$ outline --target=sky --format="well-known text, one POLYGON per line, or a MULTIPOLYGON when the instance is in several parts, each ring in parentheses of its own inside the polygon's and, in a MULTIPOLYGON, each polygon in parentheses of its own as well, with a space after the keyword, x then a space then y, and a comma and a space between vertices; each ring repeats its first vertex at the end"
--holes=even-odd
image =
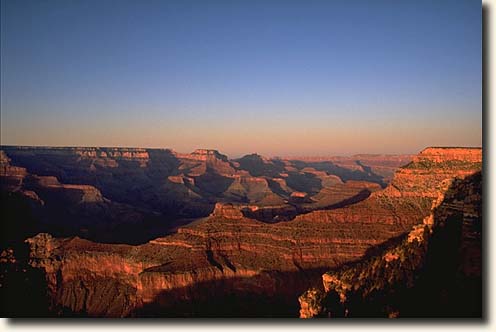
POLYGON ((188 153, 197 148, 212 148, 233 157, 256 152, 267 156, 340 155, 359 153, 416 153, 428 146, 482 146, 481 2, 469 0, 446 1, 418 0, 329 0, 325 1, 189 0, 59 0, 1 0, 1 145, 160 147, 188 153))

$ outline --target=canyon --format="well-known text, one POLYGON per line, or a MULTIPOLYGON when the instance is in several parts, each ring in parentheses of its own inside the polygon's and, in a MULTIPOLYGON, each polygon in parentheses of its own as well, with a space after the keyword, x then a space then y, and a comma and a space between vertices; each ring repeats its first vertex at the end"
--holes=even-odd
MULTIPOLYGON (((2 255, 0 262, 13 275, 30 274, 47 293, 39 295, 40 303, 47 303, 45 315, 65 316, 118 317, 365 317, 364 304, 372 302, 370 283, 383 298, 375 304, 374 316, 414 316, 415 312, 403 306, 384 305, 393 288, 424 266, 433 266, 426 243, 458 217, 461 239, 453 249, 462 261, 450 266, 470 276, 475 288, 480 275, 481 253, 480 245, 482 148, 426 148, 417 155, 328 157, 267 158, 254 154, 232 160, 215 150, 199 149, 188 155, 165 149, 115 148, 55 148, 2 146, 0 153, 0 172, 3 220, 7 220, 8 227, 2 238, 2 255), (379 280, 390 280, 387 287, 379 280)), ((423 283, 435 274, 427 269, 423 283)))
MULTIPOLYGON (((370 166, 358 166, 367 164, 369 159, 348 158, 353 167, 341 167, 327 160, 310 164, 295 160, 267 159, 254 153, 233 161, 215 150, 199 149, 189 154, 183 154, 167 149, 117 148, 58 148, 2 146, 0 150, 0 189, 9 199, 22 201, 29 205, 39 221, 40 232, 45 230, 57 236, 79 236, 100 242, 140 244, 167 233, 195 218, 207 217, 214 209, 216 203, 227 203, 252 205, 262 209, 255 212, 247 208, 246 213, 268 221, 293 218, 298 214, 331 206, 342 205, 361 199, 385 185, 384 176, 374 173, 376 165, 380 164, 381 156, 375 156, 370 166)), ((387 156, 386 164, 400 166, 408 156, 387 156)))
POLYGON ((424 177, 432 190, 424 191, 425 196, 433 198, 430 214, 408 232, 386 242, 370 251, 359 260, 334 267, 322 275, 322 287, 312 287, 299 297, 301 318, 324 317, 416 317, 473 318, 482 316, 482 190, 481 151, 470 149, 455 149, 431 148, 423 151, 408 165, 399 170, 389 188, 383 193, 394 192, 404 197, 415 196, 414 187, 397 186, 407 174, 428 172, 436 178, 424 177), (441 181, 439 176, 454 171, 454 175, 441 181))

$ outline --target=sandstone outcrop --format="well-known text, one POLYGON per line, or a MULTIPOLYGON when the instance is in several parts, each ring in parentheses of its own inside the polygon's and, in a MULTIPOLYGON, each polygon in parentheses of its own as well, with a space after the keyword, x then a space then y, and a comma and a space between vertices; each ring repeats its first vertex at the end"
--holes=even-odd
POLYGON ((17 190, 21 187, 24 179, 28 173, 26 169, 22 167, 19 167, 11 165, 11 160, 5 153, 5 152, 0 150, 0 179, 2 186, 12 191, 17 190))
POLYGON ((225 204, 221 203, 216 203, 214 210, 211 215, 211 216, 216 217, 220 217, 228 219, 242 219, 243 215, 241 211, 241 207, 237 207, 230 203, 225 204))
POLYGON ((480 149, 467 149, 427 148, 410 164, 398 171, 391 184, 394 189, 388 188, 369 199, 381 199, 391 196, 407 201, 422 195, 431 198, 430 212, 406 234, 387 244, 380 247, 361 261, 331 270, 322 276, 323 291, 310 289, 300 296, 300 317, 371 317, 476 317, 482 315, 481 250, 481 168, 482 155, 480 149))
POLYGON ((74 147, 55 148, 2 146, 0 150, 0 186, 3 192, 16 192, 36 206, 32 212, 40 219, 45 231, 52 231, 56 225, 58 236, 76 235, 103 242, 105 233, 111 233, 115 241, 140 243, 173 230, 179 225, 193 218, 206 217, 212 213, 217 202, 233 203, 237 206, 257 206, 258 211, 243 208, 245 215, 266 222, 276 222, 290 220, 299 214, 314 210, 339 207, 362 200, 382 185, 383 179, 367 171, 346 169, 329 164, 312 166, 302 161, 270 159, 257 155, 249 155, 234 161, 215 150, 199 149, 189 154, 183 154, 167 149, 74 147))
MULTIPOLYGON (((429 234, 430 225, 435 225, 444 206, 450 206, 451 211, 466 211, 467 218, 477 218, 478 207, 468 200, 466 206, 443 205, 459 194, 445 194, 447 189, 468 176, 467 165, 454 165, 449 169, 444 169, 444 161, 439 169, 433 168, 428 172, 421 167, 417 170, 414 163, 405 168, 411 173, 402 173, 392 181, 391 187, 382 190, 371 184, 364 188, 356 182, 357 188, 372 189, 363 200, 325 210, 303 213, 283 222, 263 222, 249 216, 266 211, 276 211, 276 206, 262 206, 246 204, 216 203, 212 215, 176 229, 178 233, 156 239, 140 246, 100 244, 77 238, 55 239, 42 235, 30 239, 32 265, 46 270, 53 308, 64 308, 70 312, 95 316, 146 316, 160 311, 162 315, 184 315, 174 309, 195 306, 194 315, 207 315, 208 306, 197 308, 194 303, 224 303, 234 295, 235 303, 254 298, 266 304, 267 315, 275 315, 278 307, 288 315, 298 315, 297 308, 272 305, 276 303, 289 303, 306 289, 315 285, 323 271, 339 267, 348 263, 375 256, 373 267, 362 276, 356 274, 363 270, 355 269, 348 273, 324 274, 326 294, 313 289, 300 298, 302 316, 325 315, 329 305, 320 301, 329 298, 329 293, 335 292, 337 299, 334 316, 356 314, 355 308, 348 305, 351 298, 363 293, 361 285, 353 280, 376 280, 377 266, 397 266, 394 264, 418 264, 422 257, 423 241, 429 234), (375 255, 371 251, 389 241, 394 243, 385 251, 375 255), (405 250, 394 246, 396 238, 403 240, 405 250), (419 249, 418 254, 412 255, 409 248, 419 249)), ((474 252, 478 246, 469 243, 476 231, 468 225, 466 233, 466 252, 474 252)), ((464 190, 471 198, 478 200, 478 188, 464 190)), ((385 277, 385 283, 391 277, 392 282, 403 280, 394 273, 385 277)), ((465 263, 466 271, 478 271, 470 263, 465 263)), ((389 315, 397 315, 396 308, 388 308, 389 315)), ((236 315, 250 314, 247 308, 236 315)), ((478 169, 477 160, 469 169, 478 169)), ((471 262, 473 255, 465 259, 471 262)))
MULTIPOLYGON (((361 283, 353 284, 348 277, 374 281, 378 272, 403 264, 417 264, 422 261, 424 240, 434 234, 439 221, 462 215, 463 263, 461 269, 465 275, 477 277, 480 273, 479 226, 480 207, 472 202, 480 201, 480 188, 461 182, 481 169, 481 149, 426 149, 416 157, 365 156, 320 160, 268 159, 254 154, 234 161, 216 151, 202 149, 189 154, 180 154, 170 150, 119 148, 52 148, 2 147, 0 158, 2 192, 40 202, 33 211, 42 233, 29 239, 31 268, 44 270, 51 301, 51 312, 61 315, 78 315, 111 317, 136 316, 261 316, 298 316, 297 296, 311 288, 300 300, 302 317, 322 316, 358 315, 357 307, 350 305, 357 295, 368 294, 361 283), (371 258, 375 264, 364 263, 361 277, 356 270, 339 270, 343 265, 371 258), (405 166, 398 169, 393 178, 387 174, 401 163, 405 166), (99 243, 87 239, 105 242, 126 242, 138 245, 99 243), (322 284, 322 273, 335 269, 346 272, 326 273, 322 284), (449 188, 461 186, 463 190, 445 191, 449 188), (318 286, 327 288, 327 292, 318 291, 318 286), (332 296, 338 300, 327 303, 332 296)), ((391 306, 387 315, 404 315, 405 311, 391 306)), ((402 280, 396 272, 386 275, 385 280, 402 280)))
POLYGON ((435 147, 431 147, 423 150, 417 155, 412 158, 413 163, 420 163, 426 161, 430 161, 435 163, 452 162, 459 161, 463 163, 482 163, 482 148, 457 148, 435 147))

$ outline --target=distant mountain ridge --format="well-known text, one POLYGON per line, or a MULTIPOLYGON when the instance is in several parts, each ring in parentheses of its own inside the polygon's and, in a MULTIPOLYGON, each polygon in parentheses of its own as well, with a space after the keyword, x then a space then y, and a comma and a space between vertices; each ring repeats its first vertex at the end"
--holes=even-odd
MULTIPOLYGON (((439 155, 438 150, 427 148, 403 167, 398 168, 391 182, 384 189, 377 183, 342 178, 356 173, 348 173, 329 163, 313 165, 289 161, 269 161, 257 156, 248 156, 249 165, 242 169, 233 161, 228 161, 234 180, 216 193, 208 186, 201 188, 199 192, 210 190, 212 195, 237 195, 238 201, 218 201, 210 214, 187 225, 179 226, 175 234, 158 237, 139 246, 97 243, 76 237, 56 238, 48 234, 39 234, 29 239, 31 267, 45 272, 52 310, 60 315, 104 316, 109 317, 134 316, 215 316, 267 316, 296 317, 299 309, 297 299, 308 288, 322 285, 322 275, 335 275, 325 272, 337 269, 337 283, 353 273, 371 274, 364 283, 359 282, 355 291, 346 293, 343 304, 333 302, 326 296, 307 293, 300 299, 302 316, 327 315, 326 305, 318 302, 325 298, 335 316, 346 309, 354 316, 360 316, 361 304, 345 302, 347 298, 356 301, 370 284, 382 287, 380 272, 388 264, 396 264, 400 254, 405 255, 406 265, 423 259, 421 255, 408 256, 410 251, 394 247, 396 239, 405 239, 409 243, 421 243, 427 228, 450 215, 464 214, 464 269, 470 274, 477 274, 478 268, 476 263, 478 226, 473 224, 480 213, 480 187, 469 179, 476 178, 482 166, 482 151, 445 149, 439 155), (276 205, 257 205, 238 198, 254 189, 251 200, 256 201, 260 192, 274 192, 268 183, 281 178, 278 197, 285 197, 285 185, 289 188, 300 186, 307 191, 292 190, 287 203, 276 205), (284 165, 280 177, 268 179, 266 175, 252 176, 250 172, 265 172, 259 165, 273 162, 270 172, 284 165), (290 207, 309 210, 286 219, 290 207), (368 190, 367 194, 355 199, 357 193, 348 192, 354 185, 359 191, 368 190), (343 172, 340 177, 329 172, 336 169, 343 172), (316 194, 315 187, 318 178, 322 187, 316 194), (324 201, 337 203, 317 208, 324 201), (353 270, 338 270, 343 266, 352 266, 353 270), (461 155, 471 156, 468 161, 460 160, 461 155), (251 184, 244 188, 246 180, 251 184)), ((209 175, 211 183, 216 183, 217 171, 228 165, 212 153, 201 153, 209 156, 199 164, 181 160, 172 170, 184 169, 180 177, 197 179, 209 175), (212 160, 211 168, 206 161, 212 160)), ((18 168, 3 161, 2 165, 13 178, 20 173, 18 168)), ((385 308, 378 307, 379 315, 396 315, 397 307, 385 308)), ((411 271, 402 268, 385 275, 395 278, 411 271)), ((331 291, 330 277, 324 286, 331 291)), ((134 167, 140 169, 142 164, 135 161, 134 167)))
POLYGON ((393 170, 407 162, 404 157, 387 157, 382 168, 380 159, 375 158, 369 165, 368 160, 348 160, 348 164, 339 165, 330 161, 309 163, 289 160, 270 159, 254 154, 231 160, 216 150, 208 149, 198 149, 189 154, 182 154, 169 149, 90 147, 31 147, 1 146, 0 151, 0 186, 6 192, 15 193, 26 199, 36 212, 51 227, 56 226, 60 235, 78 235, 100 241, 142 242, 168 231, 192 218, 206 217, 213 211, 216 203, 247 204, 263 208, 270 213, 259 217, 267 221, 288 218, 279 216, 278 212, 291 211, 290 218, 303 211, 323 208, 354 197, 361 191, 369 192, 378 186, 385 186, 393 170), (141 237, 131 230, 135 227, 139 228, 141 223, 146 231, 141 237), (304 193, 305 199, 295 199, 297 193, 304 193), (109 239, 106 235, 111 229, 112 235, 109 239), (67 202, 61 205, 56 202, 67 202), (64 222, 69 218, 71 223, 64 222))

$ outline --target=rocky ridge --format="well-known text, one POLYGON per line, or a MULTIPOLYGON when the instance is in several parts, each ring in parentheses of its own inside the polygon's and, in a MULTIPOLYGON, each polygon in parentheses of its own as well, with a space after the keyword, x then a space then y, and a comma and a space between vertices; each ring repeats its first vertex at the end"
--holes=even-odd
POLYGON ((431 148, 423 151, 408 165, 398 171, 389 188, 377 194, 378 198, 389 195, 406 199, 417 196, 419 188, 424 188, 425 196, 433 198, 431 212, 426 216, 406 234, 378 248, 360 261, 336 268, 322 275, 323 291, 312 287, 299 297, 301 318, 324 317, 476 317, 481 315, 481 221, 481 175, 482 149, 461 149, 431 148), (417 180, 414 184, 403 180, 414 175, 417 180))
MULTIPOLYGON (((185 308, 192 315, 208 315, 207 309, 195 306, 208 300, 221 303, 250 303, 254 300, 267 305, 265 315, 277 315, 275 303, 292 303, 298 293, 311 286, 322 272, 349 262, 363 259, 373 248, 408 232, 412 243, 418 243, 425 229, 415 225, 429 225, 433 219, 432 209, 436 207, 445 191, 455 178, 463 178, 477 171, 479 165, 477 160, 473 165, 451 165, 426 171, 421 164, 413 163, 401 170, 386 189, 369 192, 367 198, 347 205, 300 214, 289 220, 268 223, 249 217, 245 209, 259 211, 259 206, 218 203, 211 215, 179 228, 176 234, 158 238, 140 246, 101 244, 77 238, 57 239, 42 234, 30 239, 32 265, 46 270, 53 308, 93 316, 134 316, 149 315, 158 310, 164 315, 185 315, 184 311, 173 311, 185 308)), ((301 306, 313 315, 323 312, 305 300, 301 306)), ((226 315, 250 314, 249 308, 233 312, 224 307, 226 315)), ((384 261, 397 262, 397 252, 384 254, 384 261)), ((291 315, 293 308, 282 309, 282 315, 291 315)), ((342 289, 349 289, 344 282, 342 289)), ((222 310, 216 314, 222 316, 222 310)))
MULTIPOLYGON (((345 205, 363 199, 372 192, 379 189, 383 183, 383 178, 373 173, 338 167, 328 162, 311 166, 304 162, 265 158, 258 155, 251 155, 235 160, 230 160, 224 155, 215 150, 199 149, 189 154, 181 154, 169 149, 66 147, 61 148, 1 146, 0 151, 0 188, 3 193, 26 200, 32 205, 33 212, 40 220, 41 230, 51 232, 58 236, 76 235, 97 241, 108 242, 143 243, 153 238, 167 233, 194 218, 207 217, 213 212, 217 203, 224 203, 258 208, 244 209, 248 216, 267 222, 275 222, 292 219, 299 214, 315 210, 345 205), (113 238, 104 235, 110 232, 113 238)), ((385 162, 390 163, 391 156, 385 162)))

